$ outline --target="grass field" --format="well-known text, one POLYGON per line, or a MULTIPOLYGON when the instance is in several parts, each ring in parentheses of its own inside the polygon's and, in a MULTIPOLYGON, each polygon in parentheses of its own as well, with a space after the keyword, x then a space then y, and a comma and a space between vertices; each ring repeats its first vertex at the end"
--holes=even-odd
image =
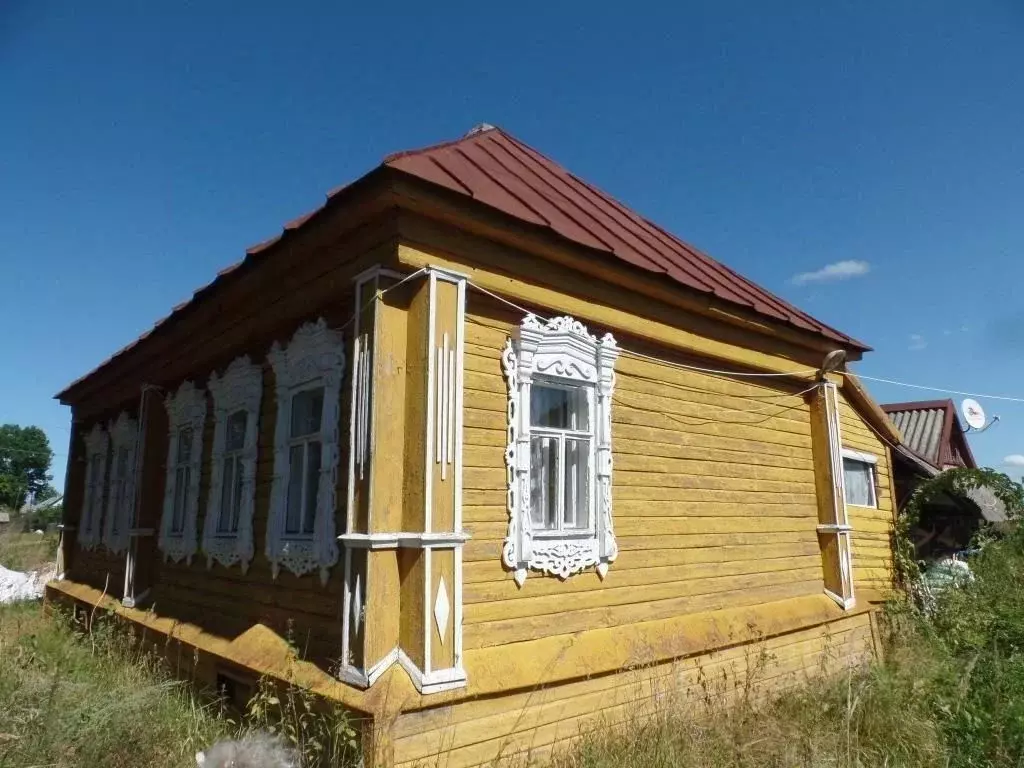
MULTIPOLYGON (((1003 541, 990 544, 973 562, 976 580, 939 598, 935 611, 927 617, 904 605, 890 610, 886 658, 865 670, 818 680, 769 702, 753 696, 726 710, 709 703, 704 710, 663 707, 659 718, 599 731, 554 758, 554 768, 752 768, 761 766, 827 768, 971 768, 1024 766, 1024 534, 1018 531, 1003 541)), ((304 766, 352 764, 356 735, 342 713, 322 713, 306 694, 263 686, 245 724, 237 723, 216 706, 172 679, 158 661, 141 653, 129 635, 108 624, 87 635, 70 629, 64 617, 44 615, 37 603, 0 607, 0 768, 95 766, 191 766, 194 753, 218 739, 258 731, 278 734, 302 753, 304 766)))
POLYGON ((13 530, 13 525, 0 530, 0 565, 14 571, 29 571, 38 569, 55 561, 58 537, 56 533, 43 534, 27 533, 13 530))

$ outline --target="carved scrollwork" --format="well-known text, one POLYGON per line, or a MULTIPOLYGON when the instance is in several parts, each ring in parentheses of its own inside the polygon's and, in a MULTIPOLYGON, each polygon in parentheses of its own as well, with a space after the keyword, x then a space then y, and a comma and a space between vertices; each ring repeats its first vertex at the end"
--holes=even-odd
POLYGON ((523 586, 529 568, 564 579, 593 566, 602 578, 618 553, 612 522, 611 493, 611 398, 614 385, 614 365, 618 352, 614 338, 609 333, 599 340, 580 322, 567 316, 545 321, 531 314, 525 317, 514 337, 507 340, 500 359, 508 390, 506 463, 508 530, 502 549, 502 562, 511 570, 518 585, 523 586), (594 385, 596 392, 596 462, 594 479, 597 504, 597 516, 591 535, 542 536, 533 532, 530 511, 531 466, 529 408, 530 388, 536 375, 594 385))

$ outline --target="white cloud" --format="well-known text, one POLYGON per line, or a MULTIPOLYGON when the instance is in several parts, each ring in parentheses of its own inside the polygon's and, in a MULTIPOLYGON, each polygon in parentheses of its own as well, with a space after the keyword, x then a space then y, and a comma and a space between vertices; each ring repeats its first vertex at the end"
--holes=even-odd
POLYGON ((865 275, 871 270, 869 262, 858 260, 843 260, 825 266, 815 271, 796 274, 791 280, 794 284, 799 285, 816 282, 827 282, 844 280, 865 275))
POLYGON ((1017 467, 1024 467, 1024 455, 1018 454, 1013 454, 1005 457, 1003 463, 1006 465, 1017 467))
POLYGON ((919 351, 925 349, 928 345, 927 341, 921 334, 911 334, 909 338, 910 342, 908 348, 911 351, 919 351))

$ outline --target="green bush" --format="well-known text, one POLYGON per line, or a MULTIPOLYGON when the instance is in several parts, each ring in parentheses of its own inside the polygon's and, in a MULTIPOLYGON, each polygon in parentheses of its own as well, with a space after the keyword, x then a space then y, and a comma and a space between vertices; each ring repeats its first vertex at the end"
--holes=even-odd
POLYGON ((807 685, 767 701, 763 697, 745 696, 726 709, 709 698, 697 705, 669 705, 657 717, 593 731, 575 746, 554 756, 554 768, 753 768, 757 766, 791 766, 863 768, 867 766, 968 768, 1024 766, 1024 532, 1017 528, 1002 539, 989 543, 971 562, 974 580, 940 594, 927 615, 906 600, 892 602, 886 614, 885 657, 866 669, 807 681, 807 685))

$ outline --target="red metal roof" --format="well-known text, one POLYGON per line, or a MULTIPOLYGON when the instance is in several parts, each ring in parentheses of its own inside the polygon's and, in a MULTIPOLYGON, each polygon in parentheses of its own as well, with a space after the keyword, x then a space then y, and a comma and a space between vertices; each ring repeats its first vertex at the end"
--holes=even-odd
MULTIPOLYGON (((570 241, 610 255, 641 269, 663 275, 684 286, 749 309, 761 315, 825 337, 848 347, 866 351, 871 348, 806 314, 659 227, 527 145, 498 128, 485 126, 453 141, 389 155, 379 168, 390 168, 463 195, 530 224, 548 229, 570 241)), ((357 185, 358 181, 330 190, 322 206, 285 224, 281 233, 247 249, 244 259, 219 271, 213 280, 195 291, 190 299, 178 305, 148 331, 65 388, 59 398, 172 321, 237 274, 240 267, 253 265, 266 251, 323 211, 338 194, 357 185)))
POLYGON ((860 350, 869 350, 867 346, 817 320, 672 235, 501 129, 489 126, 475 131, 458 140, 387 157, 384 165, 462 194, 521 220, 548 229, 573 242, 612 255, 633 266, 668 277, 686 287, 750 309, 759 314, 860 350))

